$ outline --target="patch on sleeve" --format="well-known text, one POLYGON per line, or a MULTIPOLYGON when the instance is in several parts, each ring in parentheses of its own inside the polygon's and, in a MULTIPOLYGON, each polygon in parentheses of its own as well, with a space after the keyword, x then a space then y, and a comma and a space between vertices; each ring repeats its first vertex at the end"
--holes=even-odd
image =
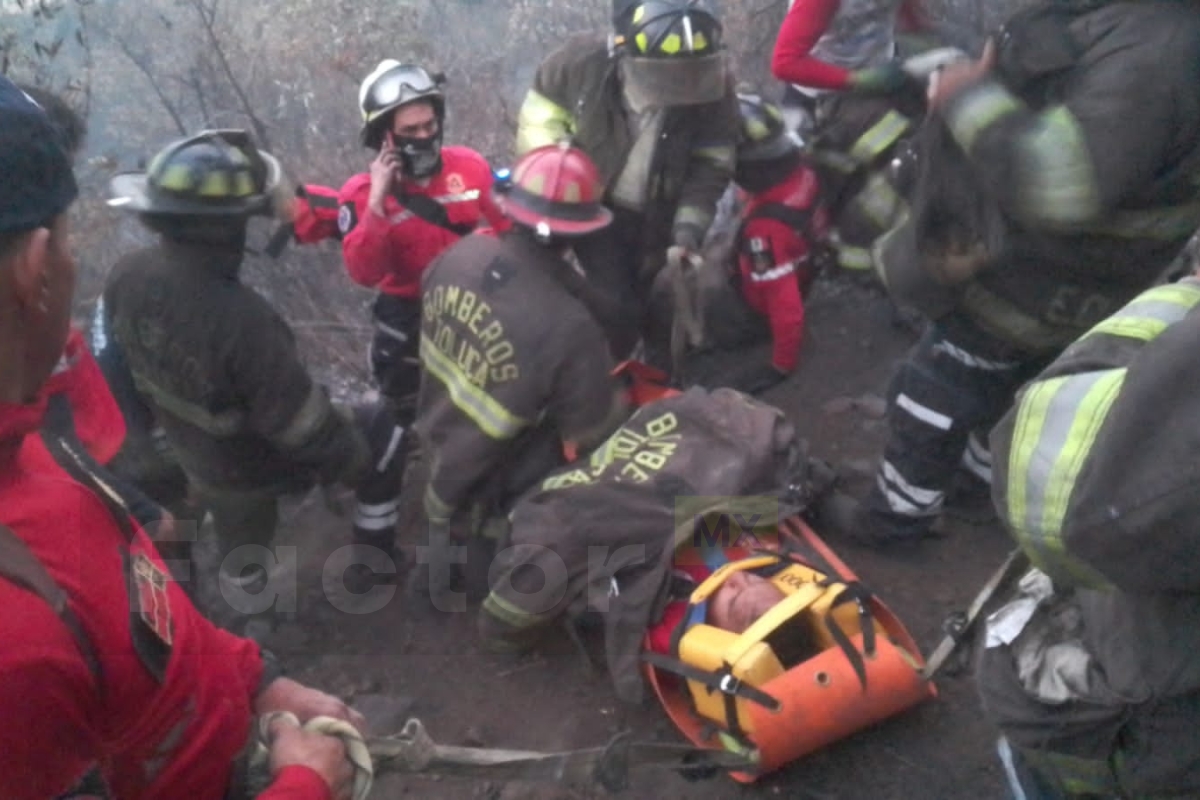
POLYGON ((163 644, 170 646, 173 639, 172 618, 168 595, 168 585, 171 579, 167 574, 144 554, 138 554, 132 560, 132 571, 136 592, 137 611, 141 619, 163 644))
POLYGON ((353 203, 343 203, 339 208, 337 220, 338 228, 343 237, 351 231, 357 223, 355 208, 353 203))
POLYGON ((748 240, 747 248, 753 268, 756 273, 765 273, 774 267, 774 259, 769 240, 763 237, 753 237, 748 240))

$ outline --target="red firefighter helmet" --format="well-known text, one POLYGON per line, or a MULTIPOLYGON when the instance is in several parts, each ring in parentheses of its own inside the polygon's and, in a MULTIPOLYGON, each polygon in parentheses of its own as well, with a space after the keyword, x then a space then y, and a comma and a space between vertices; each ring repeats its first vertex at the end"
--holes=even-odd
POLYGON ((515 164, 509 184, 503 188, 497 187, 496 200, 502 211, 516 223, 531 228, 542 238, 553 236, 579 236, 602 229, 612 221, 612 213, 601 203, 602 183, 599 171, 590 158, 582 151, 565 141, 529 150, 515 164))

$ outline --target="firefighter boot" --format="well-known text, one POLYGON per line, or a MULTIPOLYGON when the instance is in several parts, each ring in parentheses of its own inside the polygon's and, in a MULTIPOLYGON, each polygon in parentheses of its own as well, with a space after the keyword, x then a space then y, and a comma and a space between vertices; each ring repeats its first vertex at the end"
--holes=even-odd
POLYGON ((955 474, 948 489, 943 514, 970 526, 982 526, 996 523, 998 518, 991 494, 991 486, 973 473, 960 469, 955 474))
POLYGON ((817 502, 815 515, 819 533, 828 533, 862 547, 878 550, 897 551, 915 549, 923 540, 937 535, 933 527, 934 518, 912 518, 877 510, 869 498, 866 502, 862 502, 841 491, 835 490, 817 502))

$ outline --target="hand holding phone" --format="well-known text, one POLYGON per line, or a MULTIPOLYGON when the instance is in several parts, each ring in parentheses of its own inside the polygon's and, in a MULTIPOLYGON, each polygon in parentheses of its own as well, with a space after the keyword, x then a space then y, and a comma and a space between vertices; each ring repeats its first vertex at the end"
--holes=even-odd
POLYGON ((400 165, 399 156, 395 149, 393 133, 388 129, 378 155, 373 161, 370 168, 371 186, 368 204, 370 209, 379 215, 385 215, 384 206, 385 199, 392 191, 394 182, 399 175, 400 165))

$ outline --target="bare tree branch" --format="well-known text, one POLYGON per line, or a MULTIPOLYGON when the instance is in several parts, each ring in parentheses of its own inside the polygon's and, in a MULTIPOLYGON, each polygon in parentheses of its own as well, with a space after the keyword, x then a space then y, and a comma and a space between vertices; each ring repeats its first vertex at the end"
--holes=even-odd
POLYGON ((249 120, 260 147, 267 150, 271 149, 270 140, 266 125, 257 114, 246 93, 244 88, 232 69, 215 28, 215 20, 219 0, 214 0, 207 12, 203 0, 190 0, 189 4, 195 9, 201 20, 209 45, 226 80, 238 99, 242 112, 249 120))
POLYGON ((115 44, 121 52, 144 76, 165 110, 172 120, 181 135, 187 135, 188 129, 175 103, 167 96, 161 82, 157 79, 153 63, 146 54, 135 51, 128 41, 111 29, 103 25, 98 27, 99 32, 106 36, 115 44))

